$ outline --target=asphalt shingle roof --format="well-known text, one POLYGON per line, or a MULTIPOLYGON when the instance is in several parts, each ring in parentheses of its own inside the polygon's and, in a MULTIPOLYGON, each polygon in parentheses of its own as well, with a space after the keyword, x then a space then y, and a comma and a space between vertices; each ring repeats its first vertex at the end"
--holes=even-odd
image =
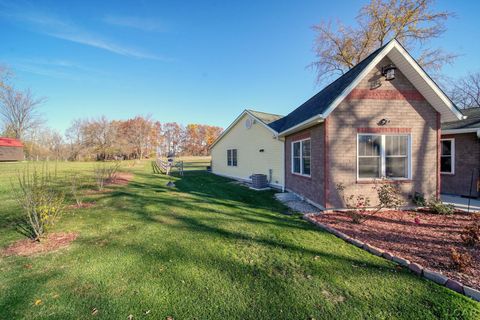
POLYGON ((317 115, 324 113, 331 104, 359 75, 382 50, 388 43, 376 50, 355 66, 319 92, 307 101, 286 116, 275 121, 269 124, 269 126, 278 132, 282 132, 311 118, 317 115))
POLYGON ((467 119, 450 122, 444 123, 442 125, 442 130, 463 129, 473 129, 477 128, 480 129, 480 107, 475 107, 477 108, 472 108, 460 110, 466 117, 467 115, 467 119))

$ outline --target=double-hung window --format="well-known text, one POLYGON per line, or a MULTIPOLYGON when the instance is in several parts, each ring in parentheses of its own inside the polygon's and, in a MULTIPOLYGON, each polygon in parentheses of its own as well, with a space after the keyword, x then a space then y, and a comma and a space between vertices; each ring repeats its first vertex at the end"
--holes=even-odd
POLYGON ((311 143, 310 139, 303 139, 305 140, 296 141, 292 142, 292 173, 300 174, 301 175, 310 176, 311 170, 311 143))
POLYGON ((237 166, 237 149, 228 149, 227 152, 227 166, 237 166))
POLYGON ((448 174, 454 174, 455 170, 454 171, 455 155, 455 140, 453 139, 442 139, 441 142, 441 173, 448 174))
POLYGON ((391 135, 369 134, 359 134, 357 143, 358 147, 357 157, 358 161, 358 179, 365 179, 386 178, 391 179, 410 179, 410 165, 411 161, 410 144, 410 135, 391 135))

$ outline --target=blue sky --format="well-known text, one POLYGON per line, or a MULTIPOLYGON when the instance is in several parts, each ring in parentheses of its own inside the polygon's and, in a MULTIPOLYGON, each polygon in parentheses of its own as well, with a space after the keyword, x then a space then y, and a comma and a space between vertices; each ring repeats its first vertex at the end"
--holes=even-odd
MULTIPOLYGON (((325 19, 351 21, 365 1, 109 1, 0 1, 0 36, 1 42, 0 63, 11 67, 15 74, 15 83, 22 88, 30 87, 36 95, 49 98, 42 109, 49 126, 62 132, 69 126, 72 119, 105 115, 112 119, 124 119, 140 114, 150 114, 161 122, 204 123, 226 127, 245 107, 285 115, 321 89, 317 84, 315 72, 307 66, 314 60, 313 47, 314 33, 311 26, 325 19)), ((448 1, 437 1, 437 9, 453 11, 457 15, 447 23, 448 30, 442 38, 434 41, 434 45, 461 55, 454 64, 443 69, 446 75, 453 77, 480 70, 478 55, 480 44, 475 38, 480 30, 480 1, 448 1)))

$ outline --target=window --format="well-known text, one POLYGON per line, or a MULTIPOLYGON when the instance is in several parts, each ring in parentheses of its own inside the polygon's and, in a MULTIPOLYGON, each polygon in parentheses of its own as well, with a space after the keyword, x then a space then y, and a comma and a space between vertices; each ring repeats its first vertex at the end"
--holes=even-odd
POLYGON ((410 176, 410 154, 409 141, 410 137, 407 135, 381 135, 363 134, 358 136, 358 178, 363 179, 387 178, 394 179, 408 179, 410 176))
POLYGON ((441 173, 448 174, 454 174, 455 151, 455 146, 454 139, 442 139, 441 142, 441 173))
POLYGON ((311 170, 311 143, 309 138, 304 140, 292 142, 292 173, 300 174, 301 175, 310 176, 311 170))
POLYGON ((237 166, 237 149, 228 149, 227 152, 227 165, 230 166, 237 166))

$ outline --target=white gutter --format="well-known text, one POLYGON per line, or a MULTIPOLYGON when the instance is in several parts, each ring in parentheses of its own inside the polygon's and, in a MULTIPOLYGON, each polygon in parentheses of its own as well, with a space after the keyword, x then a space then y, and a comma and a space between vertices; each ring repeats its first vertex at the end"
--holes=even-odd
POLYGON ((463 129, 449 129, 443 130, 441 131, 442 135, 445 134, 454 134, 471 133, 477 133, 477 135, 480 139, 479 133, 480 135, 480 128, 467 128, 463 129))
POLYGON ((312 117, 278 134, 280 136, 284 136, 310 126, 324 121, 324 118, 322 114, 320 114, 312 117))

